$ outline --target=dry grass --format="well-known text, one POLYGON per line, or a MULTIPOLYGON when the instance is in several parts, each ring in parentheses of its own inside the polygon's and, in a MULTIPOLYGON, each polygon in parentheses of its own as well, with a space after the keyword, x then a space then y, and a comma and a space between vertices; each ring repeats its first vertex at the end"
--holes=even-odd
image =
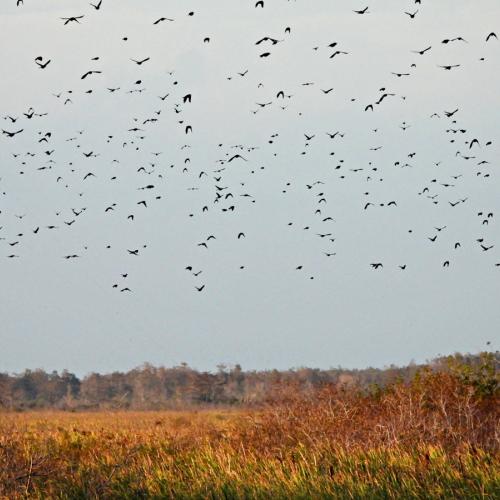
POLYGON ((244 411, 78 413, 46 412, 0 415, 0 494, 5 498, 373 498, 500 498, 498 398, 496 392, 485 395, 456 375, 426 373, 409 385, 397 385, 385 391, 369 395, 326 388, 307 397, 295 395, 293 389, 280 394, 274 403, 261 409, 244 411))

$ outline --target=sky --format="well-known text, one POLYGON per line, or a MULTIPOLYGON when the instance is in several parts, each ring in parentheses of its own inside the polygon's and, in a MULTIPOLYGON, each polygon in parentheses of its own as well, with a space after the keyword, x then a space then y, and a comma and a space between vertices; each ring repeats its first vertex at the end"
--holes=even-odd
POLYGON ((0 128, 17 136, 0 135, 0 371, 19 372, 26 368, 68 369, 78 374, 127 370, 146 362, 168 366, 186 362, 197 369, 212 370, 220 363, 241 364, 244 369, 362 367, 425 361, 440 354, 499 349, 500 252, 498 174, 500 151, 499 122, 500 40, 487 35, 500 32, 500 4, 495 0, 445 0, 417 5, 399 0, 344 1, 266 0, 262 9, 252 1, 103 0, 98 11, 85 1, 24 0, 24 6, 10 0, 0 6, 0 42, 3 47, 0 86, 0 128), (78 22, 65 23, 61 18, 82 15, 78 22), (34 59, 51 60, 43 70, 34 59), (370 6, 366 15, 352 12, 370 6))

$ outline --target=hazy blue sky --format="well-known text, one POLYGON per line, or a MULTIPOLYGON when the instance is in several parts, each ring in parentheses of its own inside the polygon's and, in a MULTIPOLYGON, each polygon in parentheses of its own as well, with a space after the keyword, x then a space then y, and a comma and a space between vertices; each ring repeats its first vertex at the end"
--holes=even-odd
POLYGON ((264 9, 254 8, 254 1, 220 0, 214 1, 104 0, 98 12, 83 0, 24 0, 24 6, 5 0, 0 7, 0 42, 2 50, 0 129, 23 132, 13 138, 0 136, 0 358, 0 371, 19 371, 25 368, 69 369, 80 373, 129 369, 145 361, 169 366, 184 361, 199 369, 212 369, 220 362, 239 363, 245 368, 361 366, 421 361, 441 353, 483 350, 489 340, 498 349, 500 321, 500 256, 499 123, 500 41, 485 38, 492 31, 500 35, 500 3, 496 0, 443 0, 416 5, 398 0, 345 1, 266 0, 264 9), (85 18, 65 26, 60 18, 81 15, 85 18), (33 61, 39 56, 52 61, 43 70, 33 61), (281 42, 254 44, 265 35, 281 42), (213 204, 217 192, 234 196, 213 204), (24 117, 30 107, 45 117, 24 117), (247 160, 226 161, 238 152, 247 160), (89 69, 103 72, 80 79, 89 69), (369 15, 354 14, 369 4, 369 15), (374 105, 384 92, 395 94, 374 105), (447 72, 438 65, 461 65, 447 72), (139 257, 128 254, 126 249, 140 249, 139 257), (160 16, 175 19, 152 25, 160 16), (372 270, 373 262, 383 262, 383 269, 372 270), (140 66, 129 59, 151 59, 140 66), (468 41, 441 42, 459 36, 468 41), (38 142, 49 130, 49 143, 38 142), (203 272, 194 277, 185 267, 203 272), (419 10, 414 19, 403 13, 419 10), (279 90, 292 97, 276 98, 279 90), (181 102, 191 92, 192 103, 181 102), (424 55, 413 53, 432 46, 424 55), (20 117, 14 124, 5 116, 20 117), (400 78, 390 73, 411 73, 400 78), (459 109, 450 119, 444 114, 459 109), (329 58, 337 50, 348 52, 329 58), (345 135, 329 138, 337 130, 345 135))

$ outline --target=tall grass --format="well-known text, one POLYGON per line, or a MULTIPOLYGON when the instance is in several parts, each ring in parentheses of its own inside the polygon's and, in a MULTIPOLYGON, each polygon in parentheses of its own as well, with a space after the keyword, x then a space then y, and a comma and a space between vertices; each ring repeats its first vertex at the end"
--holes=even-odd
POLYGON ((411 384, 396 384, 384 390, 364 393, 353 388, 343 390, 326 387, 305 396, 289 388, 281 388, 266 407, 246 411, 78 413, 6 413, 0 416, 0 494, 5 498, 298 498, 500 498, 498 394, 497 385, 486 386, 460 372, 432 373, 423 371, 411 384))

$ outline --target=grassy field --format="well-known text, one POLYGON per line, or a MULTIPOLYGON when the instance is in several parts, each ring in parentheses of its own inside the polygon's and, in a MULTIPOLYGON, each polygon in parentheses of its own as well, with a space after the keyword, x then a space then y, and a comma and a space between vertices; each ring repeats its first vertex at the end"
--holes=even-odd
POLYGON ((0 414, 0 496, 6 498, 306 498, 500 498, 500 474, 498 400, 496 389, 484 391, 483 387, 452 374, 426 373, 409 385, 397 384, 385 390, 369 393, 329 388, 313 392, 307 398, 289 389, 266 407, 250 410, 217 410, 174 412, 117 412, 79 413, 45 412, 0 414))

